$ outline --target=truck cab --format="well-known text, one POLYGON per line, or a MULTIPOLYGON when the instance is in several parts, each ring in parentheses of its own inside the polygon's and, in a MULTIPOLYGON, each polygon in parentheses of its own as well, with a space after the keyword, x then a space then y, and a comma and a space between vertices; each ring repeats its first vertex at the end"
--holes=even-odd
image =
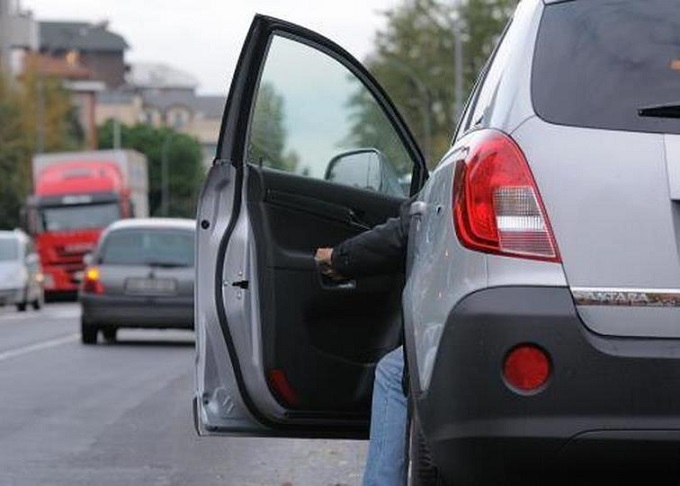
POLYGON ((78 275, 84 269, 83 256, 93 249, 103 229, 111 223, 120 219, 148 215, 146 161, 141 155, 130 151, 101 151, 66 154, 54 154, 38 156, 34 160, 34 193, 29 199, 27 207, 28 229, 34 235, 45 274, 45 289, 48 294, 76 293, 78 285, 78 275))

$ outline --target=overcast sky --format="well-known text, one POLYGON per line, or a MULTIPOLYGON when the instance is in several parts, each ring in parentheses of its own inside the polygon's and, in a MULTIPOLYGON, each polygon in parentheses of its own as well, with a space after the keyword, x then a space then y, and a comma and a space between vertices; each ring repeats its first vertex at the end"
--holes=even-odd
POLYGON ((21 0, 22 8, 32 10, 38 20, 72 20, 90 22, 109 20, 109 29, 123 36, 130 46, 126 61, 162 62, 187 71, 200 80, 199 92, 203 94, 225 94, 243 41, 253 15, 260 13, 282 18, 315 30, 340 44, 361 60, 371 51, 376 31, 384 26, 385 18, 381 13, 397 4, 401 0, 322 0, 312 1, 290 0, 61 0, 21 0))

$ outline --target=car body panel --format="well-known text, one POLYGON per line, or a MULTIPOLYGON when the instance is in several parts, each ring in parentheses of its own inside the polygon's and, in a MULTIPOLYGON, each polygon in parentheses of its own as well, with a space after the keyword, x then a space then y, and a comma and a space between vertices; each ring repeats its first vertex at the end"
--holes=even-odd
POLYGON ((579 311, 590 329, 603 334, 627 336, 680 337, 680 327, 676 325, 680 310, 671 306, 661 308, 633 302, 623 307, 612 299, 617 299, 616 288, 641 293, 680 289, 680 257, 678 249, 676 209, 670 195, 664 138, 672 136, 554 126, 534 117, 514 133, 515 138, 525 150, 550 217, 569 285, 574 289, 590 289, 603 295, 601 303, 579 306, 579 311), (579 198, 574 198, 564 187, 579 188, 579 198), (583 153, 583 147, 588 147, 587 155, 583 153))

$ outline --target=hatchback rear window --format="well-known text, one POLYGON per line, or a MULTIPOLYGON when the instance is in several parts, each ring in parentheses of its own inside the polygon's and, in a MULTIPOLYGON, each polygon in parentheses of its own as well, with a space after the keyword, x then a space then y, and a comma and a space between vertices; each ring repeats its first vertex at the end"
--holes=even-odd
POLYGON ((101 264, 144 265, 168 267, 189 267, 194 265, 194 235, 193 231, 171 230, 139 230, 121 230, 112 232, 105 238, 99 260, 101 264))
POLYGON ((532 96, 536 113, 547 122, 572 126, 659 133, 680 133, 680 120, 677 113, 680 109, 656 110, 656 116, 641 116, 638 111, 643 108, 680 105, 680 0, 616 0, 602 1, 574 0, 546 6, 539 30, 532 73, 532 96))

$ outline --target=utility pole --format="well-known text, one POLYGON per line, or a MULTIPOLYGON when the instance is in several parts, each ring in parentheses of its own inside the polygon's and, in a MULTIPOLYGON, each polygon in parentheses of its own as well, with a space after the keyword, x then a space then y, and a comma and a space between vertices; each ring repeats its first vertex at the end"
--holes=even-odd
POLYGON ((170 138, 170 133, 166 132, 161 150, 161 212, 162 216, 167 217, 169 208, 169 188, 168 153, 170 138))

